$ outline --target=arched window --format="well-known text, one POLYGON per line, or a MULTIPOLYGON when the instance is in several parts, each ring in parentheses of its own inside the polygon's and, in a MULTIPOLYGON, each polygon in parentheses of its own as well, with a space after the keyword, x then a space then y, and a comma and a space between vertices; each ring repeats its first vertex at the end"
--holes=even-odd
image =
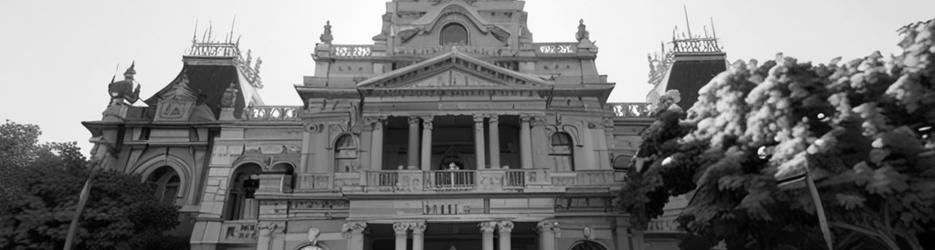
POLYGON ((571 137, 567 133, 561 132, 555 132, 550 138, 550 149, 549 156, 555 163, 556 171, 575 171, 573 155, 573 145, 571 137))
POLYGON ((177 200, 180 188, 180 178, 174 169, 168 166, 162 166, 156 170, 147 178, 147 182, 156 185, 155 196, 162 204, 175 205, 177 200))
POLYGON ((334 162, 335 172, 351 172, 356 170, 357 163, 358 151, 356 140, 349 134, 345 134, 337 138, 334 149, 334 156, 335 160, 334 162))
POLYGON ((249 163, 240 166, 235 170, 230 181, 229 198, 226 203, 228 208, 225 218, 229 220, 237 220, 256 219, 258 215, 258 202, 254 199, 254 194, 259 186, 258 176, 261 171, 260 165, 249 163))
POLYGON ((456 23, 452 23, 444 26, 441 31, 440 36, 440 45, 468 45, 468 35, 467 31, 464 26, 456 23))
POLYGON ((597 242, 589 240, 580 240, 582 241, 575 242, 571 248, 569 249, 572 250, 606 250, 608 249, 601 244, 597 242))
POLYGON ((273 166, 270 171, 263 174, 272 174, 281 176, 281 192, 290 192, 294 189, 295 177, 294 172, 294 168, 291 164, 287 163, 278 163, 273 166))

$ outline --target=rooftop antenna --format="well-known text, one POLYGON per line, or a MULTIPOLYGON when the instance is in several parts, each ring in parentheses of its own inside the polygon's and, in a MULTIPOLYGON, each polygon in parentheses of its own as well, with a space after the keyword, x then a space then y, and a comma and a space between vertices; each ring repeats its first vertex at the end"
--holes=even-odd
POLYGON ((684 14, 685 16, 686 26, 689 38, 691 38, 692 37, 691 30, 689 22, 688 14, 687 13, 687 9, 686 5, 683 5, 684 14))

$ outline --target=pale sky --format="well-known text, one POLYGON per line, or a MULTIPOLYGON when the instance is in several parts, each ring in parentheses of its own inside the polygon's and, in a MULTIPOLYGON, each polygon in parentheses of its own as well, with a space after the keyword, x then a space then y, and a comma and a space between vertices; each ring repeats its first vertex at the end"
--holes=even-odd
MULTIPOLYGON (((241 35, 241 50, 250 49, 264 60, 261 75, 266 87, 259 92, 267 104, 302 105, 293 85, 301 83, 302 76, 313 74, 314 61, 309 56, 326 20, 332 21, 335 44, 370 44, 382 26, 380 17, 385 11, 385 0, 297 1, 124 1, 111 0, 84 1, 0 0, 0 121, 7 119, 20 123, 38 124, 43 132, 40 141, 77 141, 86 154, 90 150, 89 133, 79 122, 99 119, 109 100, 106 90, 112 75, 120 75, 131 62, 136 61, 137 80, 142 84, 141 97, 148 98, 175 77, 182 67, 181 56, 190 43, 196 19, 200 30, 212 24, 217 38, 230 31, 232 18, 236 17, 235 34, 241 35)), ((807 61, 826 62, 837 55, 849 59, 865 56, 876 50, 888 54, 897 52, 897 28, 911 22, 935 18, 935 1, 927 0, 849 0, 820 1, 812 0, 763 1, 737 0, 643 0, 639 1, 611 0, 527 0, 528 25, 535 42, 574 41, 578 18, 583 18, 593 39, 600 48, 597 61, 598 70, 618 85, 611 96, 611 102, 642 102, 650 86, 646 82, 648 70, 646 54, 659 51, 659 42, 671 40, 673 26, 685 30, 683 5, 687 7, 693 33, 701 33, 713 17, 717 34, 730 60, 749 59, 769 60, 778 52, 807 61)))

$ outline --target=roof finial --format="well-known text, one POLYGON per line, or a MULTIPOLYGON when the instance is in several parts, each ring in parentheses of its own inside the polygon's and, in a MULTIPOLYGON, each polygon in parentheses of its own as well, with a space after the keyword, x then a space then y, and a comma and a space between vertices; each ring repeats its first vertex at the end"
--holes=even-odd
POLYGON ((330 20, 329 20, 325 22, 327 23, 324 27, 324 31, 322 35, 321 34, 320 39, 322 43, 330 45, 333 40, 333 37, 331 29, 330 20))
POLYGON ((227 43, 231 43, 233 38, 233 34, 236 21, 236 15, 232 18, 232 22, 229 34, 228 35, 227 43))
POLYGON ((712 28, 712 38, 717 38, 715 30, 715 26, 713 21, 713 17, 709 17, 711 26, 712 28))
POLYGON ((131 66, 124 72, 125 79, 131 80, 133 79, 136 72, 135 71, 135 59, 131 64, 131 66))
POLYGON ((687 9, 686 5, 683 5, 683 8, 685 17, 686 25, 688 36, 690 38, 692 38, 691 30, 690 26, 689 19, 687 12, 687 9))
POLYGON ((576 34, 576 38, 579 42, 586 39, 589 40, 589 33, 586 29, 586 25, 584 24, 583 19, 579 19, 579 21, 578 30, 576 34))
POLYGON ((193 33, 192 42, 193 44, 197 42, 197 32, 198 24, 198 20, 196 17, 193 33))

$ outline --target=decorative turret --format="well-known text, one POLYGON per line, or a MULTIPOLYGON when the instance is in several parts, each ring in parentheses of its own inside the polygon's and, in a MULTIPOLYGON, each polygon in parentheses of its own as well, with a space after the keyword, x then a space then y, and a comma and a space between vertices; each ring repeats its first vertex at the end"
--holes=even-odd
POLYGON ((116 103, 123 104, 133 104, 139 99, 140 85, 134 79, 134 75, 136 74, 135 67, 135 61, 124 73, 124 79, 115 83, 113 77, 108 87, 108 92, 111 98, 110 106, 116 103))
POLYGON ((712 19, 710 35, 706 26, 702 35, 692 34, 686 10, 685 14, 686 22, 686 33, 679 32, 678 26, 673 29, 672 40, 667 44, 662 42, 660 52, 655 54, 648 54, 647 58, 649 66, 648 83, 655 86, 647 95, 647 102, 654 103, 669 90, 679 90, 682 99, 677 104, 686 110, 696 101, 698 89, 719 73, 726 70, 726 54, 719 45, 712 19))

